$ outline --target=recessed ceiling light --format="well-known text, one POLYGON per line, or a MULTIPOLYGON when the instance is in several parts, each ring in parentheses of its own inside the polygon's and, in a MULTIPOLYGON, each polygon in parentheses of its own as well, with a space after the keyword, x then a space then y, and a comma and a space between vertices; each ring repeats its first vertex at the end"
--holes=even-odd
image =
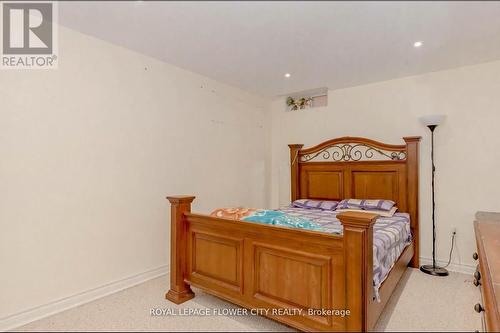
POLYGON ((417 41, 413 44, 415 48, 419 48, 420 47, 423 45, 423 41, 417 41))
POLYGON ((290 73, 286 73, 284 76, 287 78, 290 78, 291 76, 291 74, 290 73))

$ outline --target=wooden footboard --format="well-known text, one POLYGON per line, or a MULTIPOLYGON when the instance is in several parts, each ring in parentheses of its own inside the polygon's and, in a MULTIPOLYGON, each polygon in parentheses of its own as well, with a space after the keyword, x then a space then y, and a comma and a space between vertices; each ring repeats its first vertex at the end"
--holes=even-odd
POLYGON ((190 213, 190 205, 195 197, 168 197, 172 205, 171 218, 171 286, 165 298, 178 304, 195 296, 189 286, 195 286, 209 293, 249 309, 258 309, 260 314, 302 330, 313 331, 369 331, 374 322, 369 313, 373 297, 373 224, 377 216, 373 214, 345 213, 337 215, 344 227, 344 236, 217 218, 190 213))

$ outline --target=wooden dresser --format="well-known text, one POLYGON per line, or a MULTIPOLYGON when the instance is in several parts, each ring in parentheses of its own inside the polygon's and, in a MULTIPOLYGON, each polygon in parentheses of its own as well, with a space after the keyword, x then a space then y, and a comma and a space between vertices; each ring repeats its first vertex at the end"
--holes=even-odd
POLYGON ((473 253, 473 258, 479 262, 478 268, 474 274, 474 284, 481 289, 481 302, 474 306, 475 311, 483 314, 483 330, 490 332, 500 332, 500 231, 500 213, 477 212, 474 227, 476 237, 477 253, 473 253))

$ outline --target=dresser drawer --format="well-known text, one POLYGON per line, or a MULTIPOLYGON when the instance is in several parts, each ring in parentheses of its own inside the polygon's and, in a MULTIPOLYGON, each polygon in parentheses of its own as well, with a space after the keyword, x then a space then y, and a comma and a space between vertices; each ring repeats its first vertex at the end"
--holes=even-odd
POLYGON ((474 225, 475 234, 476 238, 477 252, 473 254, 473 259, 478 261, 478 265, 474 274, 473 284, 478 287, 481 297, 481 301, 474 305, 474 310, 481 314, 482 330, 494 332, 500 331, 500 308, 499 310, 500 299, 500 214, 482 213, 477 213, 474 225))

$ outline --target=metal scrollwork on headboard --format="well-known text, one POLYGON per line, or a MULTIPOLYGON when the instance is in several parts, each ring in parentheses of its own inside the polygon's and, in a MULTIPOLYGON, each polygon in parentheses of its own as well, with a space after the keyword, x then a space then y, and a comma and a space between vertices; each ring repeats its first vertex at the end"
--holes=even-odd
POLYGON ((350 161, 373 160, 406 160, 406 150, 394 151, 383 150, 364 143, 358 143, 354 144, 350 143, 342 143, 340 144, 335 144, 327 147, 317 152, 309 154, 305 154, 300 157, 300 162, 308 162, 316 159, 324 161, 345 162, 350 161))

